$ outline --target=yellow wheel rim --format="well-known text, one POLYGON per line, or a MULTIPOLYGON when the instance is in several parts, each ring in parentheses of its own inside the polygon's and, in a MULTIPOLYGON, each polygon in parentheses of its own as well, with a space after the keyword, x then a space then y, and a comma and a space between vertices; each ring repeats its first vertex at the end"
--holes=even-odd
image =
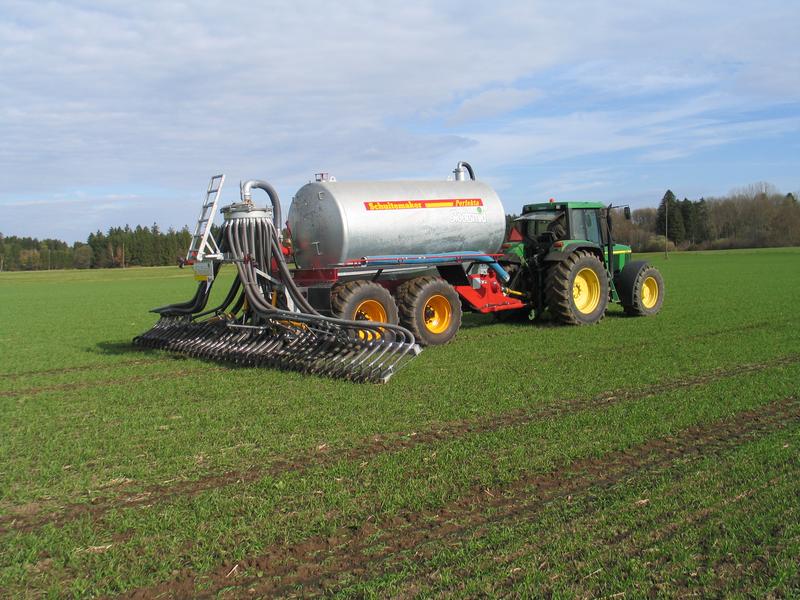
POLYGON ((590 314, 597 308, 600 302, 600 281, 595 271, 590 268, 582 268, 576 275, 573 284, 573 299, 576 309, 583 314, 590 314))
POLYGON ((658 283, 654 277, 650 276, 645 279, 642 285, 641 296, 641 301, 644 308, 651 309, 656 305, 659 295, 658 283))
MULTIPOLYGON (((378 300, 365 300, 356 307, 352 320, 361 320, 381 322, 387 322, 388 320, 386 309, 378 300)), ((373 341, 382 335, 378 332, 367 330, 361 330, 357 333, 360 339, 373 341)))
POLYGON ((450 325, 452 320, 452 308, 448 299, 441 295, 434 295, 429 298, 424 307, 423 312, 423 317, 425 326, 428 331, 434 334, 440 334, 446 331, 450 325))
POLYGON ((381 322, 387 322, 387 314, 385 308, 379 301, 373 300, 365 300, 357 306, 354 312, 353 320, 365 320, 381 322))

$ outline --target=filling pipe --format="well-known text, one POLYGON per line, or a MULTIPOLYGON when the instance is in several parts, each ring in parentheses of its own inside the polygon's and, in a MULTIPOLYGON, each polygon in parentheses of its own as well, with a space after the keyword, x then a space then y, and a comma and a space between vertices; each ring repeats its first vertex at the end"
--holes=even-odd
POLYGON ((274 187, 268 182, 261 180, 248 180, 242 184, 241 193, 241 197, 242 201, 248 204, 252 204, 251 190, 254 188, 263 190, 268 194, 273 208, 273 222, 280 233, 282 225, 281 214, 281 207, 279 197, 274 187))

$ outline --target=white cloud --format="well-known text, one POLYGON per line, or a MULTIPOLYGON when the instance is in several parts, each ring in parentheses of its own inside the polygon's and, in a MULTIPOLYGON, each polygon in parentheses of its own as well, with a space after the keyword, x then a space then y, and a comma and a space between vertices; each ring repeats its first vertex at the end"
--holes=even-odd
POLYGON ((541 95, 540 91, 533 89, 500 88, 485 91, 464 100, 447 120, 448 125, 458 125, 467 121, 491 118, 524 107, 530 104, 541 95))

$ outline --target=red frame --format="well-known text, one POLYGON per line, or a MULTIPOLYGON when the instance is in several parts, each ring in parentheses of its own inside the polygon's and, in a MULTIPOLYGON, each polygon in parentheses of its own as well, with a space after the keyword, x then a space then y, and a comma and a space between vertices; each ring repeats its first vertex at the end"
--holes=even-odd
POLYGON ((503 288, 495 271, 491 269, 484 275, 476 274, 467 276, 470 280, 470 285, 457 285, 453 287, 466 302, 475 310, 483 314, 502 311, 525 308, 527 304, 518 299, 507 296, 503 293, 503 288), (476 280, 480 283, 476 290, 472 283, 476 280))

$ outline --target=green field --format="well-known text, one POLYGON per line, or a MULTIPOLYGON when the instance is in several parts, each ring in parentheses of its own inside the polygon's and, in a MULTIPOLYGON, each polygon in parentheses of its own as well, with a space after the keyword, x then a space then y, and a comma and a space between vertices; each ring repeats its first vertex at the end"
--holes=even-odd
POLYGON ((189 298, 195 289, 190 273, 171 268, 0 274, 0 596, 247 597, 328 594, 346 597, 526 595, 536 597, 800 597, 800 312, 800 250, 774 249, 649 256, 664 275, 668 292, 662 313, 654 318, 626 318, 616 305, 599 325, 582 328, 494 323, 491 317, 470 316, 452 344, 426 350, 386 385, 356 384, 271 370, 238 368, 131 348, 130 340, 154 323, 151 307, 189 298))

